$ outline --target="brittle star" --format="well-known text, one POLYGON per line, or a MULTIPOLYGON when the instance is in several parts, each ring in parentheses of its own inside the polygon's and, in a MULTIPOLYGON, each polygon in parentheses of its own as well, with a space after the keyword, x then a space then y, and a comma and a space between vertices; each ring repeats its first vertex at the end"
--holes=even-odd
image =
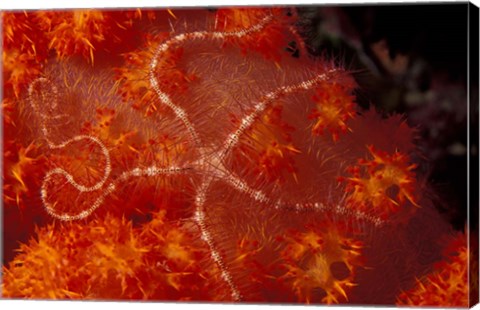
MULTIPOLYGON (((269 15, 252 27, 240 31, 228 32, 214 32, 202 31, 180 34, 159 45, 154 54, 150 66, 149 77, 150 83, 161 102, 170 108, 174 113, 177 119, 182 122, 200 155, 200 159, 186 166, 180 167, 173 166, 161 168, 154 165, 146 168, 136 168, 124 172, 116 179, 105 185, 111 173, 110 154, 102 141, 96 137, 87 135, 79 135, 57 145, 49 139, 49 131, 47 123, 50 119, 65 117, 61 115, 50 116, 42 111, 33 98, 34 90, 37 83, 49 83, 45 78, 38 79, 30 85, 29 92, 33 109, 41 118, 42 132, 50 148, 55 149, 63 148, 76 141, 88 140, 99 146, 105 159, 105 165, 103 177, 96 184, 87 187, 76 182, 72 175, 61 168, 55 168, 47 172, 42 185, 41 196, 45 209, 51 216, 64 221, 80 220, 87 217, 103 204, 107 196, 111 194, 118 188, 118 184, 124 182, 133 177, 179 174, 189 171, 195 171, 203 174, 203 179, 195 194, 195 214, 194 219, 200 230, 202 238, 209 247, 211 257, 220 269, 222 277, 229 286, 233 300, 240 302, 243 298, 215 244, 205 222, 205 200, 211 184, 216 178, 224 181, 237 191, 245 194, 264 205, 273 206, 277 209, 300 211, 322 211, 327 208, 321 203, 287 203, 269 197, 263 192, 250 187, 244 180, 231 171, 224 165, 223 161, 239 143, 240 139, 245 133, 272 103, 280 97, 294 93, 312 89, 319 84, 330 79, 336 73, 335 68, 293 85, 279 87, 273 91, 265 93, 255 105, 253 111, 242 119, 238 128, 222 143, 219 151, 215 151, 203 145, 201 138, 190 120, 187 112, 172 101, 169 95, 161 90, 155 72, 159 57, 173 46, 183 43, 188 40, 200 40, 204 39, 223 40, 229 37, 242 38, 252 33, 260 31, 273 20, 273 16, 269 15), (49 193, 46 185, 54 175, 61 175, 74 187, 81 193, 101 190, 98 197, 91 207, 76 214, 58 213, 55 208, 48 200, 49 193)), ((377 225, 381 224, 378 220, 365 214, 357 212, 354 216, 368 220, 377 225)), ((46 106, 54 109, 57 105, 57 91, 54 85, 49 85, 53 89, 51 106, 46 106)), ((333 211, 341 214, 346 211, 340 207, 333 211)))
MULTIPOLYGON (((326 81, 337 71, 333 69, 294 85, 284 86, 278 88, 261 96, 261 100, 254 105, 254 110, 242 119, 239 126, 222 145, 221 151, 211 152, 203 146, 201 140, 195 128, 189 119, 187 113, 173 102, 167 93, 162 91, 156 78, 155 73, 159 57, 173 46, 183 43, 188 40, 202 40, 206 39, 217 40, 224 40, 230 37, 242 38, 252 33, 260 31, 273 19, 273 15, 268 15, 257 24, 244 30, 231 32, 216 32, 200 31, 178 35, 159 45, 154 54, 151 62, 149 75, 150 83, 159 97, 160 101, 172 109, 176 116, 184 125, 188 131, 193 141, 200 151, 201 159, 192 168, 205 172, 203 181, 196 193, 195 201, 196 209, 194 218, 201 230, 202 238, 210 248, 212 258, 217 264, 222 272, 222 276, 231 289, 233 299, 238 301, 243 299, 216 247, 211 235, 205 224, 205 206, 206 195, 214 178, 219 178, 226 182, 236 190, 246 194, 259 203, 275 206, 276 209, 284 208, 299 211, 309 208, 313 210, 321 210, 324 205, 317 203, 307 204, 290 204, 267 197, 262 191, 253 189, 244 181, 224 166, 223 160, 239 142, 241 137, 273 102, 282 96, 305 90, 309 90, 322 82, 326 81)), ((357 213, 357 217, 369 217, 364 214, 357 213)), ((374 223, 381 224, 377 219, 373 219, 374 223)), ((343 211, 339 209, 340 214, 343 211)))

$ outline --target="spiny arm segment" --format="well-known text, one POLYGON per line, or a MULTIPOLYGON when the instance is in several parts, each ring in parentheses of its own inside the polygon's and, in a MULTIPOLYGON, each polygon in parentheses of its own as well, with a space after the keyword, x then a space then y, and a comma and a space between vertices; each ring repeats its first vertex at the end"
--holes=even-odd
POLYGON ((160 168, 155 166, 151 166, 146 168, 135 168, 129 171, 123 172, 117 179, 113 181, 101 191, 101 192, 90 208, 87 209, 75 214, 59 213, 55 210, 55 205, 47 201, 47 199, 49 194, 46 187, 47 183, 54 174, 62 174, 67 180, 67 181, 81 192, 85 192, 78 188, 73 182, 68 174, 62 169, 57 168, 50 171, 46 175, 42 186, 41 193, 42 198, 46 211, 53 217, 63 221, 70 221, 84 219, 90 215, 104 203, 106 197, 115 192, 118 188, 120 183, 124 182, 133 177, 152 177, 162 175, 174 175, 183 173, 191 169, 172 166, 165 168, 160 168))
POLYGON ((329 79, 337 70, 336 69, 332 69, 324 73, 318 75, 312 78, 293 85, 280 87, 273 91, 265 94, 262 100, 255 105, 253 111, 242 119, 240 125, 234 133, 232 133, 224 143, 223 149, 221 152, 221 158, 224 158, 239 142, 240 138, 253 124, 256 119, 277 99, 282 96, 302 91, 309 90, 321 83, 329 79))

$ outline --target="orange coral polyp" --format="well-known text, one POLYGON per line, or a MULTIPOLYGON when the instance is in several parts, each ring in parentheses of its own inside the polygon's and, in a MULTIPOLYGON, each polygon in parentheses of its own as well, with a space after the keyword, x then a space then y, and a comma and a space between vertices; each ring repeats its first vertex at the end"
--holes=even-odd
POLYGON ((17 145, 16 146, 18 154, 14 154, 9 152, 5 153, 4 161, 8 161, 7 170, 4 177, 3 194, 3 198, 7 201, 11 202, 21 208, 25 207, 23 199, 25 196, 32 195, 32 189, 36 184, 38 174, 43 171, 44 167, 45 158, 39 151, 40 147, 32 142, 27 148, 17 145))
POLYGON ((328 130, 331 134, 334 142, 338 141, 340 134, 345 133, 350 130, 346 123, 349 119, 353 119, 355 116, 355 97, 351 94, 355 86, 354 81, 348 80, 344 84, 332 83, 334 84, 323 83, 317 90, 316 94, 313 98, 314 102, 316 102, 316 108, 309 114, 309 119, 317 120, 316 121, 312 128, 312 133, 315 135, 322 135, 328 130))
POLYGON ((268 59, 272 59, 276 61, 280 61, 283 50, 288 46, 289 31, 286 22, 288 19, 283 9, 276 8, 268 9, 232 8, 234 9, 220 9, 216 12, 215 21, 215 26, 216 30, 231 32, 240 31, 259 24, 263 19, 271 17, 272 20, 260 31, 240 40, 234 37, 228 38, 227 43, 238 45, 244 53, 251 51, 258 52, 268 59))
POLYGON ((358 159, 359 166, 350 166, 345 170, 354 177, 340 178, 340 180, 347 183, 346 191, 348 192, 347 203, 348 207, 358 209, 362 211, 370 210, 383 217, 387 217, 391 214, 401 210, 405 201, 409 201, 413 205, 417 207, 414 191, 416 180, 413 170, 416 168, 416 164, 410 164, 408 156, 397 151, 391 154, 381 151, 377 151, 373 146, 369 146, 368 149, 373 159, 358 159))
MULTIPOLYGON (((118 90, 124 101, 130 102, 135 109, 144 109, 147 116, 154 114, 158 109, 157 95, 151 86, 149 77, 150 67, 150 63, 158 44, 166 40, 166 34, 160 34, 154 37, 150 36, 146 39, 147 49, 130 52, 123 55, 125 60, 125 65, 115 69, 116 73, 116 78, 119 84, 118 90)), ((166 51, 159 59, 154 73, 162 89, 169 93, 176 92, 185 92, 188 88, 188 84, 195 80, 195 75, 186 72, 178 67, 178 63, 181 59, 183 55, 183 48, 177 48, 166 51)))
POLYGON ((94 54, 101 49, 106 48, 107 41, 118 41, 120 40, 116 33, 124 31, 132 25, 132 21, 127 14, 118 14, 114 12, 104 12, 100 10, 89 9, 91 10, 76 10, 65 12, 37 12, 35 15, 35 20, 37 27, 43 31, 48 41, 48 48, 56 51, 58 58, 62 59, 74 55, 81 55, 93 65, 94 63, 94 54), (106 37, 110 36, 109 40, 106 37))
POLYGON ((467 307, 469 304, 469 294, 470 290, 468 281, 469 265, 468 261, 469 257, 466 234, 459 234, 448 243, 444 254, 445 260, 436 264, 434 271, 421 279, 417 279, 415 287, 410 290, 402 292, 397 299, 397 305, 414 306, 436 306, 440 305, 443 307, 467 307))
POLYGON ((355 270, 364 264, 360 258, 363 245, 359 240, 355 240, 347 237, 336 227, 330 223, 326 222, 325 223, 313 225, 307 225, 307 232, 292 231, 286 238, 287 247, 280 253, 283 259, 286 272, 281 278, 290 283, 291 287, 299 301, 309 303, 313 301, 331 304, 335 304, 348 300, 348 292, 351 287, 355 286, 354 280, 355 270), (338 280, 332 272, 331 267, 333 263, 344 263, 350 273, 344 278, 338 280), (325 296, 316 296, 315 289, 323 289, 325 296))
POLYGON ((295 155, 299 154, 300 150, 294 146, 291 140, 291 133, 295 130, 282 119, 282 110, 281 106, 274 106, 269 109, 266 112, 261 118, 257 120, 249 131, 249 136, 244 138, 244 143, 249 145, 249 147, 243 147, 244 152, 257 161, 256 171, 259 172, 271 180, 283 181, 286 176, 285 172, 289 175, 295 175, 295 165, 294 161, 295 155))
POLYGON ((295 171, 294 164, 292 158, 293 155, 300 153, 300 151, 290 144, 286 145, 273 141, 267 148, 264 152, 262 152, 259 159, 260 169, 264 172, 273 175, 277 175, 283 170, 292 173, 295 171), (277 173, 272 171, 277 171, 277 173))
POLYGON ((94 59, 93 53, 96 48, 94 45, 105 40, 105 35, 108 30, 110 20, 101 11, 95 10, 76 10, 69 12, 54 12, 50 13, 44 12, 37 14, 39 24, 46 32, 50 42, 48 47, 55 49, 61 59, 74 54, 80 54, 93 63, 94 59))
POLYGON ((230 9, 224 8, 223 9, 219 9, 216 13, 215 21, 217 29, 221 29, 228 32, 237 31, 244 29, 249 28, 257 24, 262 21, 265 17, 271 14, 274 15, 280 15, 282 10, 276 9, 264 9, 260 8, 256 9, 246 8, 234 8, 230 9))
POLYGON ((116 290, 121 288, 121 292, 131 293, 139 290, 138 281, 135 277, 135 270, 142 266, 146 249, 139 245, 137 239, 132 233, 131 223, 121 219, 108 216, 104 219, 92 221, 88 225, 74 224, 69 224, 59 227, 51 225, 38 230, 38 240, 31 240, 28 245, 21 245, 20 253, 7 270, 3 279, 2 290, 4 296, 13 297, 44 298, 56 299, 69 298, 117 298, 123 296, 116 296, 116 290), (113 274, 114 278, 109 278, 108 274, 113 274))
POLYGON ((41 66, 34 55, 17 49, 8 50, 4 50, 2 54, 3 64, 3 74, 5 89, 6 90, 12 89, 16 98, 18 98, 23 88, 34 80, 41 72, 41 66))

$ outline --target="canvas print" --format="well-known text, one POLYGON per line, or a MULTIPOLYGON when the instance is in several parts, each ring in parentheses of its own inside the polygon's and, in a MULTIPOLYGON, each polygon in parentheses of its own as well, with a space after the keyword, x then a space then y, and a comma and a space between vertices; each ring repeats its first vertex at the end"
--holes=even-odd
POLYGON ((431 5, 244 7, 23 10, 2 12, 2 120, 3 124, 2 245, 1 298, 22 299, 288 304, 471 307, 478 299, 478 130, 478 61, 468 56, 479 47, 467 44, 475 29, 468 31, 468 21, 478 21, 478 9, 467 3, 431 5))

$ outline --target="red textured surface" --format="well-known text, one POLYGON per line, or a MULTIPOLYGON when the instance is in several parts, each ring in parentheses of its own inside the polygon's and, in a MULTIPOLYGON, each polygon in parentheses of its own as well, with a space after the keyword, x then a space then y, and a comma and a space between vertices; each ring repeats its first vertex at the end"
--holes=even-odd
POLYGON ((397 114, 384 119, 375 111, 363 111, 355 104, 356 84, 352 73, 329 60, 310 58, 295 28, 295 9, 253 9, 126 11, 84 11, 3 13, 4 33, 3 73, 4 175, 4 259, 3 296, 18 298, 219 301, 439 305, 467 306, 466 269, 468 258, 464 236, 458 236, 452 250, 461 253, 454 258, 441 254, 452 231, 425 195, 425 178, 416 172, 415 131, 397 114), (287 48, 292 40, 300 48, 300 58, 292 57, 287 48), (450 278, 459 283, 456 290, 450 289, 450 278), (448 267, 438 274, 438 261, 448 267), (192 33, 185 40, 177 38, 183 33, 192 33))

